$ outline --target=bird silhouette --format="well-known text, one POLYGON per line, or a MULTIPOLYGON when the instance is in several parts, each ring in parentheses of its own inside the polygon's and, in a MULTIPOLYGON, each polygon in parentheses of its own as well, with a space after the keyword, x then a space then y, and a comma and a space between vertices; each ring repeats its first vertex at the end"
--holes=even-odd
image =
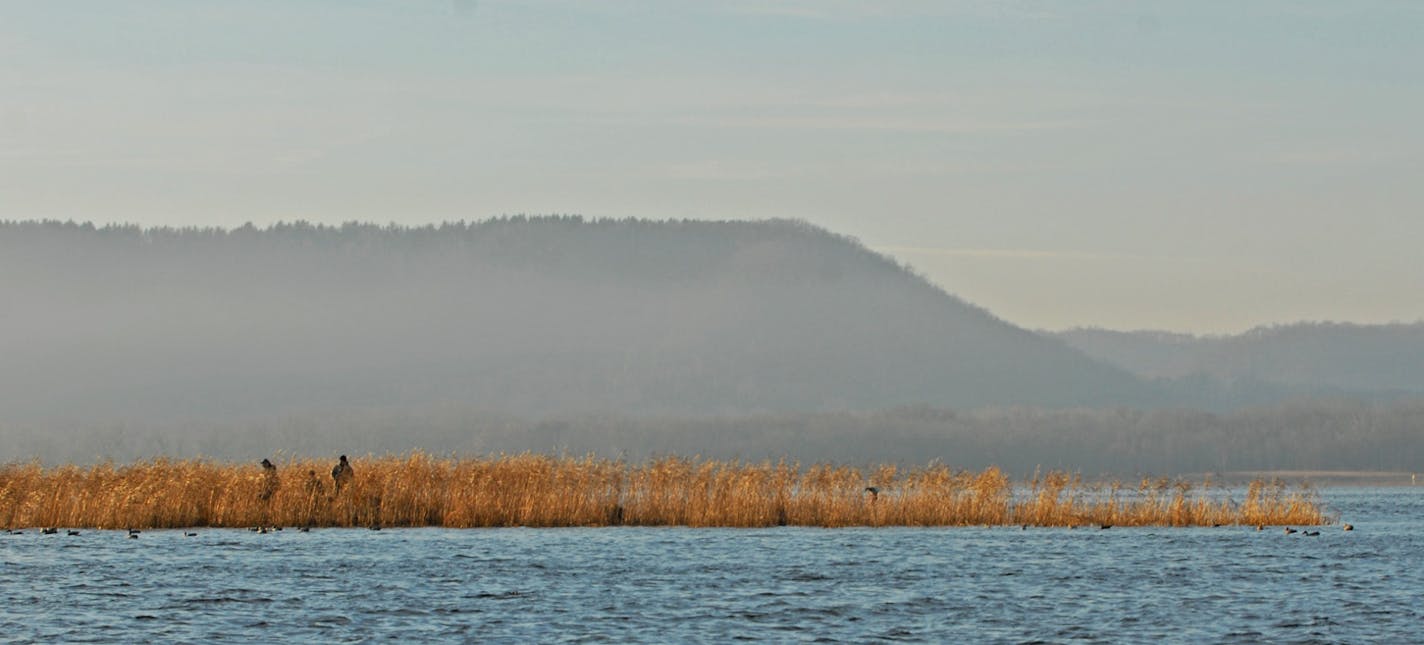
POLYGON ((263 478, 261 490, 259 494, 259 499, 265 502, 271 499, 280 487, 280 480, 277 473, 277 469, 275 465, 271 463, 269 459, 264 458, 261 462, 263 470, 263 478))
POLYGON ((339 456, 339 463, 332 469, 332 475, 334 482, 334 493, 339 494, 354 478, 354 471, 348 460, 346 455, 339 456))

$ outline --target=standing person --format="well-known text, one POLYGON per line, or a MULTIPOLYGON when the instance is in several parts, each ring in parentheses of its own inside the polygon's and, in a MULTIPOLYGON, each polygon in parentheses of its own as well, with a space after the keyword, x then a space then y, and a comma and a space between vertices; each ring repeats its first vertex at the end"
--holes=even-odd
POLYGON ((352 467, 348 461, 347 456, 341 454, 339 462, 332 470, 332 475, 334 482, 334 494, 339 495, 342 489, 350 483, 354 477, 354 472, 352 467))
POLYGON ((280 487, 280 483, 275 465, 271 463, 269 459, 264 458, 261 463, 263 470, 263 479, 259 499, 264 502, 268 502, 280 487))

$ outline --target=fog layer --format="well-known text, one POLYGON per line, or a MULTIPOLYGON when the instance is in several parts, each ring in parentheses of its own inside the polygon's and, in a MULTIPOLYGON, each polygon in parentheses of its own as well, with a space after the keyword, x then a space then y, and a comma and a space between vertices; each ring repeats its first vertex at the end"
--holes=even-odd
MULTIPOLYGON (((565 450, 637 455, 674 450, 724 456, 856 459, 956 460, 966 465, 1052 463, 1072 454, 1081 467, 1194 469, 1270 461, 1236 459, 1231 446, 1267 446, 1272 440, 1233 416, 1210 413, 1232 405, 1269 403, 1302 392, 1290 383, 1242 389, 1229 382, 1157 382, 1096 360, 1056 338, 1020 329, 939 289, 900 264, 845 237, 796 221, 728 222, 509 217, 420 228, 286 224, 264 229, 157 229, 50 222, 0 222, 0 459, 81 460, 200 454, 223 458, 420 449, 435 451, 565 450), (1199 413, 1169 412, 1166 407, 1206 407, 1199 413), (1197 446, 1163 453, 1158 446, 1197 446)), ((1388 439, 1368 444, 1375 455, 1413 455, 1393 429, 1388 439)), ((1329 412, 1315 429, 1335 437, 1353 417, 1329 412)), ((1418 419, 1408 402, 1372 411, 1379 419, 1418 419)))

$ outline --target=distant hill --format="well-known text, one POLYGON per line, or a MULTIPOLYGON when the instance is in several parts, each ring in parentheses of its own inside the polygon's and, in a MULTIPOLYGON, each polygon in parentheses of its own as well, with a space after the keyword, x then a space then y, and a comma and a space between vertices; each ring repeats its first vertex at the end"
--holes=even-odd
POLYGON ((851 239, 796 221, 728 222, 508 217, 424 227, 282 224, 268 228, 180 229, 16 221, 0 224, 0 423, 50 421, 142 423, 185 419, 273 418, 316 410, 437 410, 446 405, 515 414, 610 412, 621 414, 711 414, 849 410, 922 403, 940 406, 1150 404, 1157 391, 1126 371, 1092 359, 1063 342, 1015 327, 941 290, 899 264, 851 239))
POLYGON ((1053 335, 1093 357, 1131 371, 1146 378, 1175 379, 1207 378, 1222 382, 1244 382, 1267 383, 1297 390, 1330 390, 1346 393, 1424 393, 1424 322, 1409 324, 1369 325, 1334 323, 1305 323, 1257 328, 1235 336, 1197 336, 1147 331, 1121 332, 1096 329, 1075 329, 1053 335))

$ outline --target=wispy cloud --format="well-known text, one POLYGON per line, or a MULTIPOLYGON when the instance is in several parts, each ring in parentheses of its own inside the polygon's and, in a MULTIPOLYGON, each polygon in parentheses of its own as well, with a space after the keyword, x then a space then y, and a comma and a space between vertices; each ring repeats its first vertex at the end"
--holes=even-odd
POLYGON ((856 130, 956 134, 1008 133, 1056 130, 1079 127, 1084 123, 1066 120, 995 121, 938 117, 903 117, 879 115, 833 115, 739 116, 716 115, 699 117, 682 117, 671 120, 678 125, 736 128, 831 130, 856 130))
POLYGON ((739 0, 715 5, 720 12, 819 20, 853 20, 878 17, 951 16, 1007 17, 1020 19, 1043 20, 1057 19, 1059 15, 1048 3, 1035 0, 882 0, 872 1, 850 0, 739 0))

